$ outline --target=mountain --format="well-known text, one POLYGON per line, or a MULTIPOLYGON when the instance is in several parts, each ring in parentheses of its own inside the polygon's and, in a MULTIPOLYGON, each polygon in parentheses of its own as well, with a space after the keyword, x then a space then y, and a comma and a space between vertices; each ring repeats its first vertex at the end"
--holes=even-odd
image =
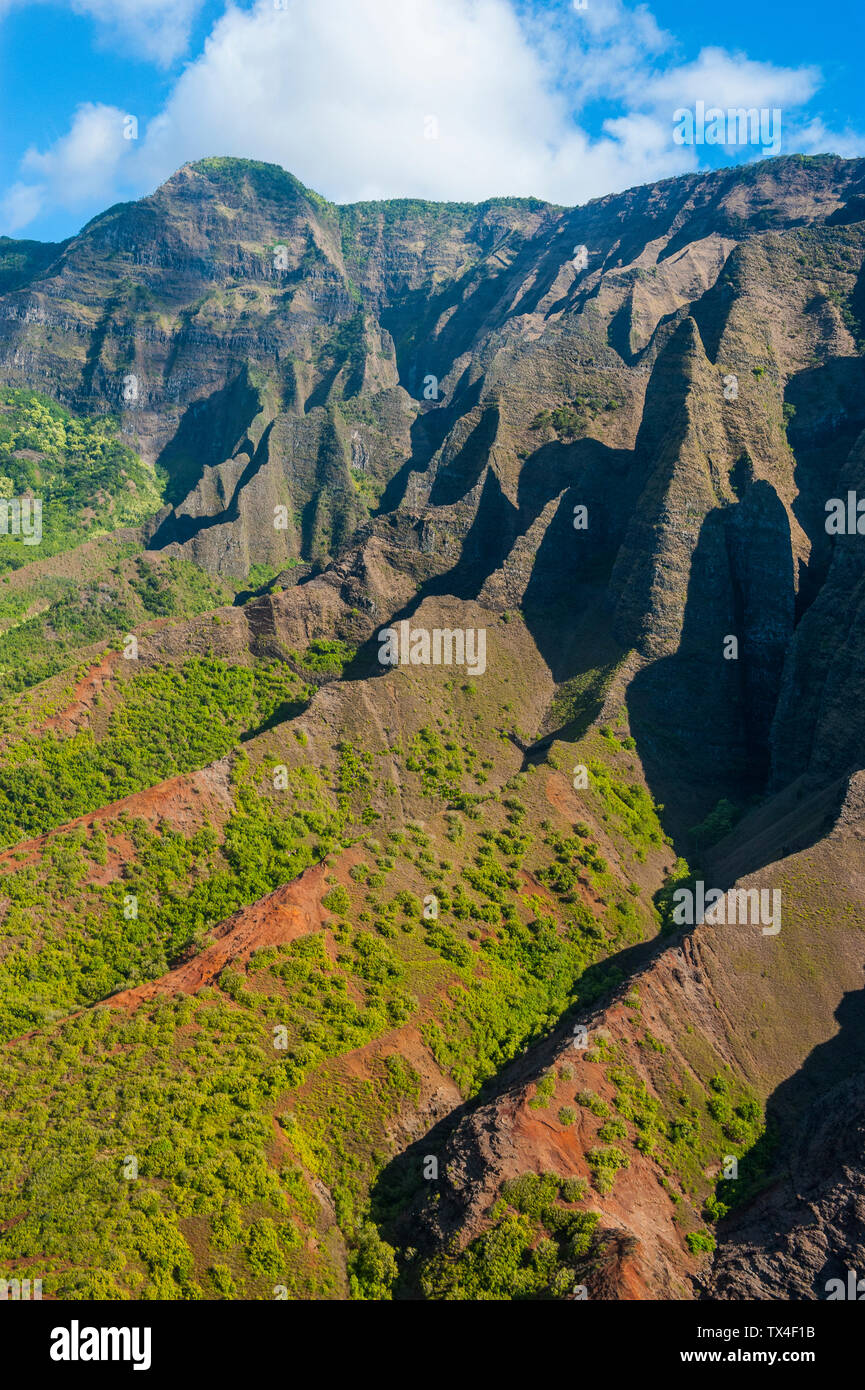
POLYGON ((861 1258, 857 1219, 865 905, 863 545, 854 504, 865 483, 865 160, 794 157, 664 181, 572 209, 506 196, 476 205, 398 201, 335 207, 278 167, 224 158, 187 165, 150 197, 109 209, 64 244, 0 241, 0 485, 16 505, 0 538, 0 979, 2 987, 0 1277, 38 1277, 59 1298, 817 1298, 861 1258), (704 884, 753 909, 751 920, 683 920, 676 908, 704 884))

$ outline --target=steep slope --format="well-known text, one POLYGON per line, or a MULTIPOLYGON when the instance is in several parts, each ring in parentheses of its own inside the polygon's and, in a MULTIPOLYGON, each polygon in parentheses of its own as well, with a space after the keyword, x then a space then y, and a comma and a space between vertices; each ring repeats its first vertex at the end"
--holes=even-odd
POLYGON ((508 1207, 535 1218, 525 1251, 509 1249, 513 1281, 537 1237, 556 1233, 555 1206, 537 1204, 543 1184, 581 1183, 579 1200, 596 1219, 585 1264, 572 1266, 578 1297, 625 1299, 698 1298, 706 1285, 713 1298, 826 1298, 828 1279, 855 1268, 862 1242, 856 1176, 861 1171, 862 973, 865 966, 862 775, 852 783, 834 828, 818 849, 791 857, 737 883, 737 889, 776 885, 782 895, 783 923, 777 936, 730 920, 655 944, 651 964, 630 963, 626 982, 600 1010, 575 1010, 547 1042, 506 1070, 494 1098, 465 1114, 438 1150, 442 1179, 432 1197, 404 1218, 403 1238, 420 1247, 419 1287, 449 1297, 481 1296, 501 1278, 498 1237, 514 1218, 508 1207), (708 1275, 706 1253, 716 1246, 707 1229, 731 1204, 736 1215, 719 1222, 715 1266, 708 1275))

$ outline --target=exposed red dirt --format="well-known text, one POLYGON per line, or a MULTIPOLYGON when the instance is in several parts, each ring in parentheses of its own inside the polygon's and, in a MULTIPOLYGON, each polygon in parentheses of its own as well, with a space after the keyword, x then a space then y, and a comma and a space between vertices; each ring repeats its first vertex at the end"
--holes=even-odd
POLYGON ((106 805, 54 828, 37 837, 19 842, 0 852, 0 872, 6 863, 17 868, 24 862, 35 860, 49 840, 74 828, 90 828, 116 819, 123 814, 143 820, 153 827, 164 821, 177 830, 190 834, 207 822, 218 825, 225 820, 233 806, 228 785, 228 763, 223 760, 194 773, 180 775, 106 805))
POLYGON ((100 696, 104 693, 107 682, 111 679, 115 667, 121 658, 119 652, 108 649, 75 687, 69 704, 61 711, 47 718, 42 728, 68 735, 75 732, 80 726, 85 716, 91 712, 100 696))
POLYGON ((272 893, 235 913, 216 928, 217 939, 191 959, 155 981, 115 994, 104 1002, 111 1007, 134 1009, 160 995, 178 993, 192 994, 212 983, 227 966, 245 964, 254 952, 263 947, 284 944, 322 927, 329 915, 320 902, 325 890, 325 866, 320 864, 311 867, 290 883, 281 886, 272 893))
POLYGON ((556 810, 567 820, 572 823, 583 818, 585 809, 578 800, 571 785, 560 773, 550 772, 547 777, 544 788, 545 796, 552 807, 556 810))

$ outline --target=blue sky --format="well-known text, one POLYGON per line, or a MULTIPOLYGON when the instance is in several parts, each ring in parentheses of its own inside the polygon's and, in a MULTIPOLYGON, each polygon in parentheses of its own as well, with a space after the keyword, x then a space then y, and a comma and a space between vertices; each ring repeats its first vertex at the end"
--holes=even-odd
POLYGON ((832 6, 740 0, 684 5, 679 1, 549 0, 236 0, 65 0, 0 0, 0 233, 48 239, 65 238, 110 203, 149 192, 185 161, 209 154, 243 155, 281 163, 317 190, 338 201, 383 196, 481 199, 497 193, 534 194, 569 204, 678 172, 762 157, 768 150, 752 144, 676 144, 673 112, 705 107, 780 110, 780 152, 865 154, 865 101, 861 73, 865 24, 862 0, 837 0, 832 6))

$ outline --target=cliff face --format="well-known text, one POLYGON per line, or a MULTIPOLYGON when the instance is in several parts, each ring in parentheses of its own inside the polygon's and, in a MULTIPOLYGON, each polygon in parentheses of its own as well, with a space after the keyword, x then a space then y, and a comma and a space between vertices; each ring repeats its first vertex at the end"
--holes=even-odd
MULTIPOLYGON (((186 167, 148 199, 110 209, 64 246, 18 257, 20 285, 0 297, 0 369, 8 384, 44 385, 75 409, 119 411, 125 435, 166 473, 166 507, 148 528, 151 549, 188 556, 216 574, 242 579, 255 564, 276 572, 292 561, 327 562, 373 530, 400 530, 450 591, 546 613, 575 590, 607 611, 609 632, 643 666, 634 689, 650 757, 687 779, 698 746, 727 767, 729 787, 762 786, 770 763, 776 786, 811 762, 827 775, 849 767, 859 728, 821 738, 813 720, 832 717, 802 670, 814 659, 830 692, 842 678, 813 653, 848 639, 820 617, 845 581, 823 506, 857 474, 853 446, 865 422, 863 363, 857 351, 863 256, 862 224, 854 220, 865 177, 861 161, 779 159, 750 169, 673 180, 569 210, 530 200, 495 200, 481 206, 399 202, 335 208, 275 167, 221 159, 186 167), (573 526, 577 506, 588 509, 581 530, 573 526)), ((843 603, 845 630, 854 619, 848 595, 843 603)), ((580 678, 579 658, 560 677, 580 678)))
POLYGON ((767 1194, 749 1205, 734 1222, 707 1281, 706 1294, 713 1299, 862 1299, 861 1272, 865 1258, 862 1193, 864 1137, 863 1130, 863 1080, 860 1076, 829 1091, 803 1118, 802 1130, 793 1141, 784 1172, 767 1194))

